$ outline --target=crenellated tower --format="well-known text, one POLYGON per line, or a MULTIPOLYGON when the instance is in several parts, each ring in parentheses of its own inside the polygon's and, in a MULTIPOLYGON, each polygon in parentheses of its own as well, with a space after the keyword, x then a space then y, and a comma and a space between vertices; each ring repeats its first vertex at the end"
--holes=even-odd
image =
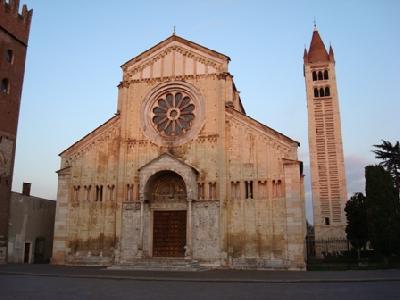
POLYGON ((345 238, 345 230, 346 220, 344 209, 347 198, 347 192, 341 131, 340 113, 336 80, 334 55, 332 47, 327 50, 315 26, 309 49, 304 49, 304 72, 306 88, 308 115, 308 129, 310 162, 315 236, 315 240, 338 239, 345 238))
POLYGON ((16 139, 21 97, 24 75, 26 54, 32 15, 32 10, 28 10, 24 4, 21 13, 19 10, 19 0, 0 0, 0 263, 7 261, 7 244, 9 205, 13 173, 16 139))

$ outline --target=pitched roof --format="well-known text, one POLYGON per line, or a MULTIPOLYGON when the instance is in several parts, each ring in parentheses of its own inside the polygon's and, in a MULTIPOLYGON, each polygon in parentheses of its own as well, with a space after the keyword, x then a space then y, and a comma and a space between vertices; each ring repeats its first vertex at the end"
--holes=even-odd
POLYGON ((141 53, 140 54, 124 63, 121 67, 123 68, 128 64, 134 63, 139 61, 144 58, 148 57, 150 54, 166 45, 167 44, 173 41, 178 41, 188 46, 201 51, 204 51, 213 56, 222 59, 229 61, 232 60, 227 56, 221 53, 214 50, 212 50, 194 42, 185 39, 175 34, 173 34, 166 39, 160 42, 154 46, 147 50, 141 53))
POLYGON ((329 61, 329 56, 326 50, 324 43, 321 38, 319 34, 317 29, 314 29, 308 53, 308 61, 309 63, 320 62, 325 62, 329 61))

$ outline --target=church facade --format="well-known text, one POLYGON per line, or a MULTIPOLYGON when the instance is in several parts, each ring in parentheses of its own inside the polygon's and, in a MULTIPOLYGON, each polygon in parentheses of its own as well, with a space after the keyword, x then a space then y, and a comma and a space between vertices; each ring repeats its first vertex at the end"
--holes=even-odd
POLYGON ((228 71, 229 57, 177 36, 173 35, 122 65, 123 78, 119 86, 117 114, 60 154, 61 166, 58 172, 58 192, 52 262, 56 264, 117 265, 133 266, 145 261, 192 262, 211 267, 270 269, 305 269, 305 212, 302 167, 297 154, 299 143, 247 116, 231 75, 228 71))

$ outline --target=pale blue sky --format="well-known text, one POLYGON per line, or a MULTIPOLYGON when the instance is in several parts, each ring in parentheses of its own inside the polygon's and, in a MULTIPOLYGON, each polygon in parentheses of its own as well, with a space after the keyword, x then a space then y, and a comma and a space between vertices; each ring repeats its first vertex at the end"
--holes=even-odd
POLYGON ((365 165, 375 162, 370 146, 382 139, 399 140, 400 125, 400 96, 397 90, 400 85, 400 1, 345 1, 241 1, 237 0, 205 1, 64 1, 20 0, 34 10, 27 60, 24 87, 19 125, 13 189, 20 192, 23 181, 32 183, 32 194, 56 200, 57 184, 56 170, 60 167, 58 153, 111 117, 116 110, 117 86, 121 78, 121 64, 169 36, 175 24, 178 35, 230 56, 232 60, 229 69, 232 74, 248 115, 300 142, 299 156, 306 164, 307 216, 311 218, 309 186, 307 126, 307 113, 302 63, 304 45, 309 45, 315 16, 320 34, 328 48, 330 41, 334 49, 342 120, 342 129, 349 193, 364 190, 363 175, 365 165))

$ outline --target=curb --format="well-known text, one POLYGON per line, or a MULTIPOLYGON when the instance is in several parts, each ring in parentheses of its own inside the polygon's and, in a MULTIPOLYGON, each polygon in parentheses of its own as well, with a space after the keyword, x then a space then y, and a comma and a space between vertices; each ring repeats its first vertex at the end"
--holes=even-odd
POLYGON ((20 275, 24 276, 47 277, 66 278, 99 279, 122 280, 145 281, 160 281, 167 282, 169 281, 174 282, 178 281, 185 282, 197 282, 220 283, 272 283, 276 284, 301 283, 339 283, 362 282, 393 282, 400 281, 400 278, 366 278, 344 279, 291 279, 285 280, 263 279, 238 279, 216 278, 195 278, 173 277, 157 277, 135 276, 126 276, 104 275, 85 275, 63 274, 37 273, 19 272, 14 272, 0 271, 0 275, 20 275))

